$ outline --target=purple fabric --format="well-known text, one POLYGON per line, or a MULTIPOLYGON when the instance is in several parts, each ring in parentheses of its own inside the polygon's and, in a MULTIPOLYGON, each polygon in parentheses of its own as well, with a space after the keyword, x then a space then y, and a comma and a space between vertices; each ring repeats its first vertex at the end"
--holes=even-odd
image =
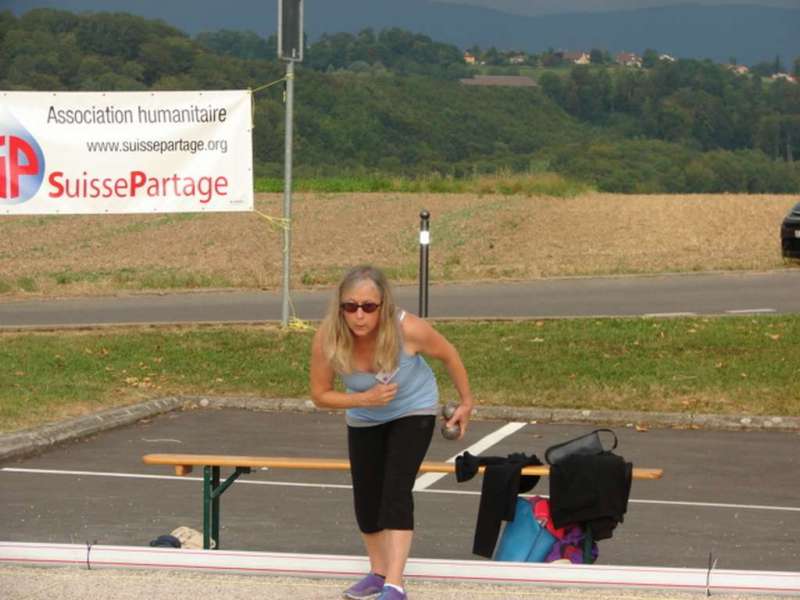
MULTIPOLYGON (((544 561, 544 563, 566 558, 573 564, 580 564, 584 563, 583 556, 584 533, 581 527, 577 525, 573 525, 565 527, 565 533, 563 539, 557 539, 544 561)), ((599 555, 597 543, 592 542, 591 554, 593 563, 599 555)))

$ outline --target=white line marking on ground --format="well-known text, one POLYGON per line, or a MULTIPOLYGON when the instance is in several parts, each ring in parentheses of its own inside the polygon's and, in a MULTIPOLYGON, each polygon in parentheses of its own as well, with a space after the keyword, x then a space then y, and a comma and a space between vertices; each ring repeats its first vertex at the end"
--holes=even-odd
MULTIPOLYGON (((766 510, 793 512, 800 512, 800 507, 775 506, 767 505, 756 505, 725 503, 702 502, 692 501, 676 501, 644 499, 631 499, 627 502, 639 504, 648 504, 674 506, 684 506, 718 508, 766 510)), ((480 492, 467 490, 423 490, 430 493, 470 495, 480 495, 480 492)), ((524 497, 531 497, 535 495, 545 498, 549 498, 548 494, 520 494, 524 497)))
POLYGON ((773 313, 777 310, 770 308, 754 308, 752 309, 738 309, 726 310, 725 313, 730 314, 742 314, 765 313, 773 313))
MULTIPOLYGON (((8 467, 0 469, 2 472, 53 475, 69 475, 99 477, 106 477, 202 482, 203 478, 199 477, 177 476, 143 474, 65 470, 13 468, 8 467)), ((689 501, 678 501, 643 499, 629 499, 629 503, 677 506, 764 510, 791 512, 800 512, 800 507, 703 502, 689 501)), ((236 484, 251 485, 339 489, 351 489, 351 485, 347 484, 313 483, 306 483, 282 481, 264 481, 239 479, 236 484)), ((420 491, 425 493, 467 495, 481 495, 479 491, 463 490, 445 490, 425 489, 420 491)), ((539 495, 543 497, 549 497, 544 494, 539 495)), ((525 494, 526 497, 533 494, 525 494)))
POLYGON ((665 312, 661 313, 647 313, 642 316, 646 318, 673 317, 696 316, 696 313, 692 312, 665 312))
MULTIPOLYGON (((173 480, 178 481, 203 481, 202 477, 175 476, 143 474, 86 471, 39 469, 11 468, 3 468, 2 471, 22 473, 66 475, 107 477, 141 479, 173 480)), ((253 485, 263 485, 297 487, 328 488, 337 489, 350 489, 353 487, 348 484, 324 484, 304 483, 277 481, 260 481, 239 479, 238 483, 253 485)))
POLYGON ((641 504, 674 505, 681 506, 689 506, 719 508, 746 509, 787 511, 792 512, 800 512, 800 507, 785 507, 765 505, 749 505, 743 504, 721 503, 683 501, 650 500, 642 499, 636 500, 632 499, 628 501, 630 502, 641 504))
MULTIPOLYGON (((467 451, 474 455, 479 455, 484 451, 498 442, 523 428, 527 424, 520 422, 513 422, 507 424, 499 429, 482 438, 475 443, 458 454, 449 458, 444 462, 454 463, 457 456, 462 453, 467 451)), ((447 473, 425 473, 417 478, 412 491, 423 491, 447 475, 447 473)))

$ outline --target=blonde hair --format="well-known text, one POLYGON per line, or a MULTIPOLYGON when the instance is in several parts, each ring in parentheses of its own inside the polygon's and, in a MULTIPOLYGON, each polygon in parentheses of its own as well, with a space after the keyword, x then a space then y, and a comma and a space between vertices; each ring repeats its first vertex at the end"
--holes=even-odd
POLYGON ((326 315, 321 326, 323 351, 334 370, 340 374, 353 372, 353 335, 346 322, 340 305, 345 294, 361 283, 368 282, 372 283, 380 295, 379 321, 377 327, 377 340, 372 367, 377 372, 392 372, 397 366, 401 337, 392 290, 385 275, 377 268, 367 265, 362 265, 349 270, 341 280, 331 301, 326 315))

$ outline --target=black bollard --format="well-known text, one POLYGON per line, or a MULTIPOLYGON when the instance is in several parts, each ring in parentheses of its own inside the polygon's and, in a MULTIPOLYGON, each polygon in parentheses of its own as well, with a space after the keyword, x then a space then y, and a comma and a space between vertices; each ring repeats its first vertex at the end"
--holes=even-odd
POLYGON ((428 316, 428 255, 430 239, 429 225, 430 213, 426 210, 420 211, 420 256, 419 279, 419 316, 425 318, 428 316))

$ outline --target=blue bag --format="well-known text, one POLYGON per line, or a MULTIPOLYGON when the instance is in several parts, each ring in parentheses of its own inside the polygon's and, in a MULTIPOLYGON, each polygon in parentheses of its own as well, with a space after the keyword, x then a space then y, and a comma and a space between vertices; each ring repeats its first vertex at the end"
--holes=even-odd
POLYGON ((527 562, 543 562, 557 539, 534 518, 533 512, 530 502, 518 497, 516 501, 514 520, 507 523, 501 535, 494 559, 500 561, 527 562))

